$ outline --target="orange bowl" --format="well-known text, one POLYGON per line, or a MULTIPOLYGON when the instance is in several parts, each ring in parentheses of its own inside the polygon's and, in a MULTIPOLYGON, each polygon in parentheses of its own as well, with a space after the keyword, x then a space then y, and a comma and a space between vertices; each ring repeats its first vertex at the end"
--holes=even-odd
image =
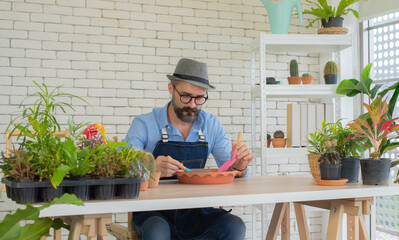
POLYGON ((189 184, 220 184, 231 183, 239 172, 235 170, 231 171, 222 172, 218 172, 218 169, 191 169, 192 171, 199 170, 204 170, 213 171, 211 172, 177 172, 176 174, 179 181, 179 182, 189 184))

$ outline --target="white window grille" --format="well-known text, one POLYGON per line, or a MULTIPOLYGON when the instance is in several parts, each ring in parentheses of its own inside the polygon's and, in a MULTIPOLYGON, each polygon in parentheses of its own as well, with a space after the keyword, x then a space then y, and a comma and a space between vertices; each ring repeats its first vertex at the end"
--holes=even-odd
MULTIPOLYGON (((398 81, 399 81, 399 12, 395 12, 363 22, 363 35, 366 39, 367 44, 363 45, 363 52, 365 56, 363 58, 363 63, 373 62, 373 66, 371 74, 373 80, 383 83, 386 83, 384 87, 389 86, 398 81)), ((376 224, 379 229, 390 233, 396 236, 399 236, 399 196, 390 196, 388 197, 380 197, 376 198, 376 224)), ((385 153, 383 157, 394 159, 398 159, 399 149, 385 153)), ((393 116, 399 117, 399 102, 397 102, 393 116)), ((391 176, 393 180, 398 170, 398 167, 394 168, 391 168, 391 176)))

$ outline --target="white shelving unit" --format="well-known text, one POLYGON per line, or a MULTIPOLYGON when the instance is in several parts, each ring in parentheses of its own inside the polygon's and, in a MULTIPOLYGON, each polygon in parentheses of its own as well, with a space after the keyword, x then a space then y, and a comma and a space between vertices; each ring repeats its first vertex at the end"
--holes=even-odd
MULTIPOLYGON (((251 48, 251 63, 252 127, 252 149, 256 157, 261 157, 261 176, 267 175, 268 164, 268 158, 284 158, 303 156, 308 152, 303 148, 267 148, 267 104, 268 98, 300 98, 329 100, 338 99, 335 93, 337 85, 324 85, 323 73, 324 63, 331 59, 335 60, 340 66, 340 53, 344 50, 352 47, 354 41, 351 35, 324 35, 302 34, 268 34, 261 32, 259 36, 253 42, 251 48), (307 53, 318 53, 320 66, 319 69, 320 83, 309 85, 266 85, 266 78, 267 64, 266 57, 267 50, 270 54, 279 53, 307 53), (256 137, 256 100, 260 98, 260 139, 256 137), (260 140, 260 147, 256 147, 260 140), (258 53, 259 59, 255 59, 258 53), (259 67, 256 66, 258 61, 259 67)), ((267 223, 267 206, 257 206, 262 212, 262 227, 267 223)), ((344 66, 352 75, 355 64, 344 64, 352 66, 344 66)), ((251 170, 254 176, 257 172, 256 163, 254 163, 251 170)), ((256 239, 256 234, 254 234, 252 239, 256 239)), ((340 67, 342 74, 342 65, 340 67)))

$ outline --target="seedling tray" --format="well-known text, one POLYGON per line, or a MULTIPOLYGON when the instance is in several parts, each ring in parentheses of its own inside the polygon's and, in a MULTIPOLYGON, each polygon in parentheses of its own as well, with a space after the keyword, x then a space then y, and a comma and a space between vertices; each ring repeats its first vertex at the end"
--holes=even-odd
POLYGON ((60 197, 64 193, 72 193, 84 201, 89 200, 108 200, 118 198, 137 198, 140 190, 140 183, 144 182, 144 178, 139 179, 131 178, 109 178, 87 179, 81 179, 71 180, 67 179, 63 180, 56 190, 54 188, 49 180, 39 181, 17 181, 11 178, 3 178, 2 181, 6 186, 6 190, 7 196, 18 203, 24 204, 28 203, 47 202, 56 197, 60 197))

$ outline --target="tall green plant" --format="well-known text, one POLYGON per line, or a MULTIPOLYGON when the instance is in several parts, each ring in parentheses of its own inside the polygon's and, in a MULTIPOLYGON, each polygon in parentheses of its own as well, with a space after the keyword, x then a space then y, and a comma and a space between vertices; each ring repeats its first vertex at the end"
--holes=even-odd
MULTIPOLYGON (((337 94, 345 95, 349 97, 355 96, 359 94, 364 94, 368 96, 370 101, 374 101, 379 95, 382 98, 392 91, 392 95, 389 101, 388 106, 387 118, 392 118, 395 108, 395 106, 398 100, 399 92, 399 82, 395 83, 381 91, 380 90, 383 84, 374 84, 374 81, 370 77, 370 73, 373 63, 369 63, 362 71, 361 76, 361 80, 353 79, 346 79, 341 81, 336 90, 337 94)), ((366 118, 365 114, 362 118, 366 118)))
POLYGON ((66 109, 75 110, 69 103, 57 101, 58 97, 66 97, 77 98, 87 103, 85 100, 75 95, 61 92, 59 86, 51 90, 44 84, 33 83, 39 88, 37 92, 29 95, 23 100, 19 106, 22 112, 19 116, 12 120, 7 129, 12 128, 11 133, 17 130, 21 130, 18 139, 23 135, 28 139, 21 144, 22 149, 28 153, 31 158, 32 164, 37 167, 36 175, 41 179, 46 178, 50 179, 54 187, 58 185, 62 179, 61 175, 65 175, 69 168, 66 164, 67 160, 65 158, 70 156, 63 144, 60 136, 55 136, 53 132, 60 131, 60 126, 55 116, 58 110, 66 114, 66 109), (25 101, 31 98, 35 99, 33 106, 24 106, 25 101))

